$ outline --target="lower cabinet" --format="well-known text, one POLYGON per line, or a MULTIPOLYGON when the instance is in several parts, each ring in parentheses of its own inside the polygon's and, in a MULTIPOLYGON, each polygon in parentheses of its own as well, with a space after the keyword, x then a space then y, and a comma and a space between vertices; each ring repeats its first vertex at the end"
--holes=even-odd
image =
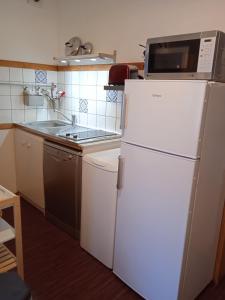
POLYGON ((29 133, 19 129, 15 129, 15 139, 16 161, 17 187, 22 196, 33 204, 33 205, 42 210, 45 208, 44 193, 43 170, 43 144, 44 140, 40 137, 29 133))
POLYGON ((1 185, 15 193, 16 191, 17 193, 16 179, 15 160, 14 139, 14 129, 3 129, 1 130, 0 131, 0 185, 1 185))

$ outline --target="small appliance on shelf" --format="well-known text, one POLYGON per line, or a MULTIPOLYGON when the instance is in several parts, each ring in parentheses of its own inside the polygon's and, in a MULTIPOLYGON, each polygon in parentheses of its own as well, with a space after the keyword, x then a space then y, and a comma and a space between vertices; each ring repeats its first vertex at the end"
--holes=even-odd
POLYGON ((116 64, 112 65, 109 71, 109 75, 108 86, 104 86, 104 89, 107 90, 124 90, 124 86, 126 78, 127 79, 141 79, 141 77, 138 73, 138 68, 134 65, 124 64, 120 63, 122 64, 116 64))

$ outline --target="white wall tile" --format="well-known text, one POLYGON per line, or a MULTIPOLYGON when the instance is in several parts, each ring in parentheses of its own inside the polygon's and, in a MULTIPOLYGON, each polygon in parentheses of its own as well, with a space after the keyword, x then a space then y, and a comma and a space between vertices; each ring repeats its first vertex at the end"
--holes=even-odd
POLYGON ((38 107, 37 112, 37 121, 44 121, 48 119, 47 110, 48 109, 39 109, 38 107))
POLYGON ((71 100, 72 110, 75 112, 79 112, 79 100, 77 99, 72 98, 71 100))
POLYGON ((80 98, 82 98, 92 100, 96 100, 96 86, 80 86, 80 98))
POLYGON ((93 114, 97 115, 96 114, 97 110, 97 105, 96 101, 92 100, 88 100, 88 113, 93 114))
POLYGON ((88 114, 88 127, 95 128, 96 128, 97 123, 97 119, 96 114, 88 114))
POLYGON ((25 109, 24 102, 24 97, 22 96, 11 96, 12 109, 25 109))
POLYGON ((120 118, 121 116, 122 104, 121 103, 117 103, 116 106, 116 116, 120 118))
POLYGON ((105 117, 106 111, 106 102, 104 101, 97 101, 97 114, 100 115, 104 115, 105 117))
POLYGON ((23 81, 29 83, 35 83, 35 70, 31 69, 23 69, 23 81))
POLYGON ((61 71, 57 72, 57 83, 60 84, 64 84, 65 82, 65 72, 64 71, 61 71))
POLYGON ((24 90, 23 86, 21 86, 11 85, 10 90, 11 96, 16 96, 23 95, 23 90, 24 90))
POLYGON ((37 117, 37 114, 36 109, 27 109, 29 110, 25 110, 25 121, 28 122, 36 121, 37 117))
POLYGON ((79 72, 80 78, 80 82, 79 80, 80 84, 81 85, 87 85, 88 79, 88 71, 81 71, 79 72))
POLYGON ((80 72, 78 71, 72 71, 72 84, 79 85, 80 81, 80 72))
POLYGON ((116 132, 120 134, 122 133, 122 131, 120 127, 121 123, 121 119, 120 118, 116 118, 116 132))
POLYGON ((97 83, 97 71, 89 71, 88 73, 86 85, 95 85, 96 87, 97 83))
POLYGON ((97 128, 105 130, 106 126, 106 117, 104 116, 97 115, 97 128))
POLYGON ((72 92, 72 96, 73 98, 77 98, 77 100, 80 96, 80 86, 78 85, 73 85, 71 86, 72 92))
POLYGON ((108 85, 108 73, 110 72, 106 71, 98 71, 97 74, 97 85, 103 85, 101 86, 108 85))
POLYGON ((88 114, 86 113, 80 113, 79 116, 79 121, 80 125, 87 126, 88 122, 88 114))
POLYGON ((66 71, 65 74, 65 84, 72 84, 72 72, 70 71, 66 71))
POLYGON ((106 91, 105 91, 103 86, 97 86, 96 91, 97 95, 96 98, 97 100, 101 100, 106 101, 106 91))
POLYGON ((110 117, 106 117, 106 130, 111 131, 115 131, 116 129, 116 118, 110 117))
POLYGON ((12 110, 12 121, 15 122, 19 123, 20 122, 24 122, 25 120, 25 111, 23 110, 12 110))
POLYGON ((0 110, 0 123, 10 123, 12 121, 11 118, 11 110, 0 110))
POLYGON ((111 102, 106 102, 106 116, 112 117, 116 117, 116 105, 118 104, 111 102))
POLYGON ((55 83, 56 85, 57 81, 57 72, 55 71, 47 71, 47 82, 48 84, 55 83))
POLYGON ((23 73, 21 68, 10 68, 10 81, 13 82, 23 82, 23 73))
POLYGON ((11 101, 10 96, 0 96, 0 109, 11 109, 11 101))
POLYGON ((9 68, 5 67, 0 67, 0 81, 9 81, 9 68))
POLYGON ((5 96, 10 95, 10 86, 8 85, 0 85, 0 96, 5 96))

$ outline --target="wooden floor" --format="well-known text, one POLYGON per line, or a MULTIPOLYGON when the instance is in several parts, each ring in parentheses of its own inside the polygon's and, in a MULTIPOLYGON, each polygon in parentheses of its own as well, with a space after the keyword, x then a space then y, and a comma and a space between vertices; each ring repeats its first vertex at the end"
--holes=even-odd
MULTIPOLYGON (((114 300, 136 300, 142 298, 135 293, 115 276, 112 272, 99 262, 80 248, 79 243, 47 221, 41 213, 24 201, 22 203, 22 216, 23 238, 25 273, 25 281, 31 289, 34 300, 114 300)), ((209 286, 197 300, 225 300, 225 281, 217 287, 209 286)), ((6 216, 9 221, 11 213, 8 210, 6 216)))

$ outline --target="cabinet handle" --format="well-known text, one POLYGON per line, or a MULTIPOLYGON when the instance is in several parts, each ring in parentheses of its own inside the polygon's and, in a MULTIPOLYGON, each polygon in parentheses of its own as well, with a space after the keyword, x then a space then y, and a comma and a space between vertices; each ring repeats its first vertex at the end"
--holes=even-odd
POLYGON ((29 143, 27 143, 27 148, 31 148, 31 144, 29 143))

